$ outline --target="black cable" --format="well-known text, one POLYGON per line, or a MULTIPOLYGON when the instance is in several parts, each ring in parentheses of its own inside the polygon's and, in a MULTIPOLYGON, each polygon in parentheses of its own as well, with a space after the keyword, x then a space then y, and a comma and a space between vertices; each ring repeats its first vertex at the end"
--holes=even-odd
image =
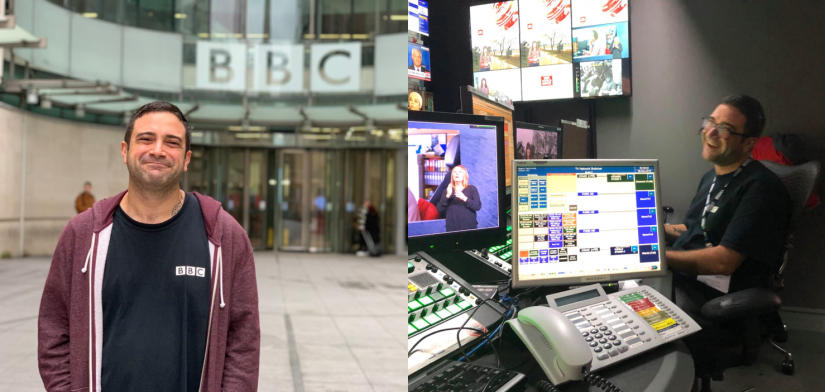
POLYGON ((559 390, 550 382, 546 380, 543 380, 536 384, 536 389, 541 392, 559 392, 559 390))
POLYGON ((618 387, 614 385, 608 380, 592 373, 587 372, 582 381, 592 386, 596 386, 601 389, 605 391, 612 392, 622 392, 618 387))
POLYGON ((475 331, 481 333, 485 333, 484 331, 475 328, 465 327, 453 327, 449 328, 445 328, 434 331, 422 337, 412 346, 408 352, 408 358, 413 354, 416 346, 428 337, 441 332, 452 330, 458 330, 465 329, 475 331))
MULTIPOLYGON (((462 325, 463 329, 469 321, 482 306, 488 301, 493 301, 492 298, 484 299, 480 304, 478 304, 468 317, 462 325)), ((469 358, 467 358, 466 350, 462 345, 460 341, 460 330, 458 330, 456 334, 456 338, 458 343, 459 349, 462 353, 462 357, 467 359, 469 364, 469 358)), ((499 356, 497 350, 493 348, 497 361, 497 363, 500 362, 499 356)), ((496 309, 491 306, 490 308, 499 313, 503 318, 505 314, 500 312, 496 309)), ((485 326, 484 331, 485 339, 489 339, 488 338, 487 328, 485 326)))

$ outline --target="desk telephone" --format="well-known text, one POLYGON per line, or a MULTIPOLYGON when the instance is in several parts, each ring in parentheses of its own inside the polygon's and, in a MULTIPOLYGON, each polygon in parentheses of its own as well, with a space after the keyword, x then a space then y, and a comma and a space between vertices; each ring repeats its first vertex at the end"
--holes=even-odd
POLYGON ((688 315, 663 296, 647 286, 640 286, 607 296, 599 283, 547 296, 548 306, 534 306, 520 311, 517 318, 507 322, 535 358, 551 382, 556 385, 583 378, 586 372, 592 372, 702 330, 688 315))

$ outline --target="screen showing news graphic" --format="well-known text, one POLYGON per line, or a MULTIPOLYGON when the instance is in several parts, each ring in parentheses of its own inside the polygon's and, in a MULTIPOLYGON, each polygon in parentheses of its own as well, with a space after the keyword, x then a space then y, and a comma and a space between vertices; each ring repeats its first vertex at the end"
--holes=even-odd
POLYGON ((495 72, 478 72, 474 74, 474 87, 483 92, 491 96, 496 98, 500 101, 505 98, 510 101, 511 106, 513 101, 520 101, 522 93, 520 80, 521 76, 519 69, 508 70, 495 72))
POLYGON ((477 72, 503 70, 516 68, 520 68, 519 19, 518 1, 506 1, 470 7, 471 41, 473 53, 473 71, 477 72))
POLYGON ((604 0, 600 1, 588 0, 572 0, 572 26, 573 28, 628 21, 628 0, 604 0))
POLYGON ((565 64, 561 65, 557 65, 529 68, 522 69, 522 97, 524 101, 555 99, 566 98, 573 98, 573 64, 565 64))
POLYGON ((561 158, 559 152, 559 132, 555 132, 542 130, 537 130, 526 128, 516 128, 516 136, 515 159, 557 159, 561 158))
POLYGON ((412 237, 459 231, 493 228, 499 226, 498 205, 498 169, 495 157, 497 146, 495 126, 414 122, 408 123, 408 236, 412 237))
POLYGON ((429 48, 410 43, 408 46, 408 75, 409 77, 426 81, 431 81, 430 62, 430 53, 429 48))
POLYGON ((572 49, 570 15, 570 0, 522 0, 520 4, 522 17, 520 22, 521 30, 522 53, 527 54, 521 57, 521 67, 535 67, 549 65, 572 63, 572 49))
POLYGON ((577 63, 575 71, 576 85, 576 96, 583 97, 591 97, 623 95, 622 59, 611 60, 577 63))
POLYGON ((428 14, 428 2, 424 0, 408 0, 408 30, 411 31, 417 32, 424 35, 429 35, 428 14))
POLYGON ((629 58, 630 43, 626 22, 620 23, 586 27, 573 30, 573 62, 629 58))

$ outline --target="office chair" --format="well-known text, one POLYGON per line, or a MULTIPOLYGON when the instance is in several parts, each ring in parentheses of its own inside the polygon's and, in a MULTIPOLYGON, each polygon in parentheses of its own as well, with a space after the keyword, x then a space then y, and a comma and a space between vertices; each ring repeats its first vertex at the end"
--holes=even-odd
MULTIPOLYGON (((714 348, 715 360, 709 367, 705 364, 697 364, 697 374, 702 381, 701 392, 710 392, 711 379, 719 381, 723 380, 723 373, 727 368, 744 365, 748 366, 756 362, 762 343, 767 340, 770 345, 786 355, 782 364, 782 372, 791 376, 794 372, 794 364, 792 354, 777 344, 788 340, 787 330, 778 312, 782 304, 778 294, 784 287, 784 273, 788 260, 788 250, 792 248, 793 235, 789 235, 782 263, 763 287, 747 289, 719 297, 706 303, 701 310, 702 316, 711 322, 723 325, 727 322, 737 320, 742 328, 734 333, 721 327, 718 332, 724 336, 719 340, 726 343, 714 348)), ((817 181, 820 168, 819 162, 812 161, 798 166, 787 166, 768 161, 761 161, 764 165, 776 174, 787 188, 791 199, 791 218, 789 233, 793 233, 796 224, 817 181)))

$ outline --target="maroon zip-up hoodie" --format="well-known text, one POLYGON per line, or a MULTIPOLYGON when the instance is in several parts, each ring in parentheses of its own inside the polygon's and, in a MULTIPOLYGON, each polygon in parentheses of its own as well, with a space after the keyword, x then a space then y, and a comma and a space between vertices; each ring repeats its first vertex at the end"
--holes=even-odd
MULTIPOLYGON (((47 392, 100 392, 102 344, 103 335, 101 290, 104 270, 112 228, 113 214, 126 192, 99 201, 90 209, 72 219, 61 234, 42 295, 38 326, 38 358, 40 374, 47 392)), ((255 391, 258 383, 260 352, 260 335, 257 288, 252 248, 245 232, 231 215, 221 209, 220 203, 209 197, 194 193, 200 203, 208 238, 211 261, 211 302, 206 351, 201 379, 200 391, 216 392, 255 391)))

